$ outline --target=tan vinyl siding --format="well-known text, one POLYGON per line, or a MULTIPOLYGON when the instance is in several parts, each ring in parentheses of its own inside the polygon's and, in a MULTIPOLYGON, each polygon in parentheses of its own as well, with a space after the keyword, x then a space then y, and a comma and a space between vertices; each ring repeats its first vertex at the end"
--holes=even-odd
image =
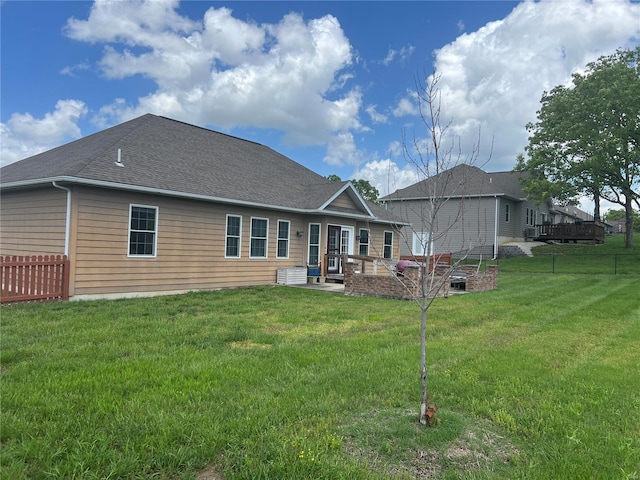
POLYGON ((67 192, 52 187, 43 189, 2 192, 0 199, 0 255, 53 255, 64 254, 66 218, 66 206, 67 192))
POLYGON ((358 208, 355 203, 354 203, 346 192, 341 193, 329 206, 333 207, 352 209, 356 209, 358 208))
POLYGON ((297 237, 294 232, 307 229, 308 218, 257 209, 248 209, 209 203, 94 189, 82 189, 79 194, 78 221, 75 273, 75 295, 196 290, 275 283, 278 268, 306 264, 306 236, 297 237), (128 257, 128 224, 130 203, 158 207, 157 234, 156 258, 128 257), (252 217, 269 218, 268 257, 264 259, 249 259, 250 228, 252 217), (226 214, 242 216, 241 258, 224 258, 226 222, 226 214), (276 259, 278 220, 290 220, 289 259, 276 259))

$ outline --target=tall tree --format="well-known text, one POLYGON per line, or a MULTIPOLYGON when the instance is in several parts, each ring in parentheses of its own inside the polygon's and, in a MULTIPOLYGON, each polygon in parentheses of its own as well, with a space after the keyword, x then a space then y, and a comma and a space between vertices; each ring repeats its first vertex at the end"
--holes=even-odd
POLYGON ((593 198, 596 208, 593 216, 600 219, 599 205, 601 197, 625 208, 626 237, 625 248, 633 248, 633 205, 640 207, 640 46, 633 50, 620 50, 611 55, 601 57, 595 62, 588 64, 585 73, 574 73, 571 86, 559 86, 543 94, 536 122, 526 125, 530 135, 527 148, 528 160, 521 156, 515 169, 530 172, 530 177, 524 181, 525 190, 539 201, 558 200, 565 203, 575 201, 578 196, 585 195, 593 198))
MULTIPOLYGON (((362 196, 364 198, 377 204, 379 204, 379 193, 378 189, 371 184, 368 180, 362 179, 355 179, 351 181, 355 188, 362 196)), ((342 181, 340 176, 336 174, 329 174, 326 178, 332 181, 338 182, 342 181)))
POLYGON ((378 189, 371 184, 368 180, 362 179, 352 180, 353 185, 364 198, 374 203, 379 204, 379 193, 378 189))

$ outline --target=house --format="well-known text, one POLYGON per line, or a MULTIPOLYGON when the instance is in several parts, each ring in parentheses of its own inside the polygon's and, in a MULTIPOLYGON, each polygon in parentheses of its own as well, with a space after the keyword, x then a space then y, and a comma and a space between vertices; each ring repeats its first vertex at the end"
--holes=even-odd
POLYGON ((401 255, 423 255, 427 244, 432 253, 452 252, 455 256, 464 254, 472 257, 497 258, 500 245, 516 241, 523 241, 537 237, 536 225, 547 223, 549 216, 548 205, 537 205, 534 201, 527 199, 519 180, 522 172, 486 172, 475 166, 461 164, 422 181, 394 192, 382 198, 383 206, 391 213, 411 225, 401 243, 401 255), (429 224, 427 210, 433 199, 437 208, 434 225, 429 224), (427 238, 431 231, 433 238, 427 238))
POLYGON ((342 254, 376 255, 387 258, 399 258, 398 221, 386 210, 364 200, 350 182, 332 182, 263 145, 163 117, 148 114, 2 168, 0 189, 1 255, 41 255, 67 254, 70 261, 70 298, 138 296, 276 283, 278 271, 299 266, 312 268, 312 274, 323 277, 342 274, 342 254))
POLYGON ((550 221, 554 224, 574 223, 593 222, 594 220, 594 216, 574 206, 553 205, 550 211, 550 221))
POLYGON ((619 220, 610 221, 606 224, 607 228, 607 233, 612 234, 622 234, 626 233, 626 222, 623 218, 619 220))

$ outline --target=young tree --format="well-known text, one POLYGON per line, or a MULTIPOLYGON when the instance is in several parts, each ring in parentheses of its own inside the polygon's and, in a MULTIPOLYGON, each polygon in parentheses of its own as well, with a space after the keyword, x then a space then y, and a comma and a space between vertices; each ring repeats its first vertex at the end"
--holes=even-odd
POLYGON ((468 176, 478 169, 471 168, 479 156, 479 141, 469 155, 464 154, 457 138, 450 132, 449 125, 441 122, 441 92, 439 87, 440 77, 435 71, 424 84, 418 81, 416 86, 420 116, 427 133, 426 137, 414 135, 410 140, 403 134, 404 153, 406 160, 414 166, 422 180, 415 185, 420 189, 419 197, 424 200, 417 202, 404 202, 398 192, 385 197, 391 201, 396 194, 398 202, 388 202, 390 210, 412 226, 403 228, 403 240, 414 254, 414 258, 422 264, 423 273, 420 277, 419 294, 414 297, 421 310, 420 333, 420 367, 421 389, 420 423, 428 425, 431 412, 426 356, 427 326, 430 307, 442 288, 450 281, 449 276, 455 265, 451 266, 445 275, 435 275, 435 270, 432 266, 433 245, 435 241, 444 239, 455 225, 462 220, 466 209, 465 192, 470 180, 468 176), (448 207, 446 215, 441 213, 448 207))
POLYGON ((540 201, 558 200, 571 203, 581 194, 592 198, 596 206, 594 217, 600 218, 599 205, 600 197, 625 207, 626 237, 625 248, 633 248, 633 205, 640 206, 640 46, 634 50, 618 51, 612 55, 600 57, 597 61, 589 64, 584 74, 574 73, 571 87, 559 86, 543 94, 537 121, 526 126, 529 132, 528 159, 520 158, 516 169, 529 172, 531 176, 524 182, 525 190, 540 201))

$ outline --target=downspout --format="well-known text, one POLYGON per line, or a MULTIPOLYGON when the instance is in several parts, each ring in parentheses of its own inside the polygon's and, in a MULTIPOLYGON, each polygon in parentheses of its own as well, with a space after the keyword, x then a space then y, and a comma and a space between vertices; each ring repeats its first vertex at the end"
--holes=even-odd
POLYGON ((66 214, 65 237, 65 241, 64 254, 69 258, 69 240, 70 236, 71 202, 71 190, 68 188, 57 184, 55 180, 52 183, 53 187, 63 190, 67 191, 66 210, 66 214))
POLYGON ((499 200, 497 194, 495 197, 495 211, 494 234, 494 252, 493 260, 497 259, 498 255, 498 232, 499 210, 499 200))

